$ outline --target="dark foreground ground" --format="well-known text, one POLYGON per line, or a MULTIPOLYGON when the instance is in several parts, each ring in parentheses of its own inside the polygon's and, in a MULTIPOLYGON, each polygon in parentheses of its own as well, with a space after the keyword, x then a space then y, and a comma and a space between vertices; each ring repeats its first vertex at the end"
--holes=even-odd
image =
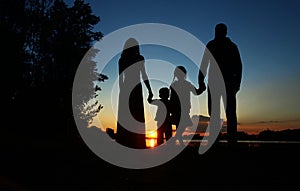
POLYGON ((210 149, 206 154, 200 156, 197 152, 198 148, 194 146, 188 146, 184 151, 171 161, 160 166, 149 169, 141 170, 131 170, 117 167, 107 163, 92 153, 85 145, 78 142, 71 144, 67 141, 51 143, 44 140, 37 140, 27 141, 23 145, 19 139, 20 144, 4 143, 1 144, 0 162, 0 191, 43 190, 145 190, 153 191, 154 190, 247 190, 251 191, 260 190, 270 191, 285 190, 300 190, 300 158, 299 154, 300 148, 300 144, 263 144, 259 147, 249 146, 240 142, 238 150, 231 150, 223 143, 210 149))

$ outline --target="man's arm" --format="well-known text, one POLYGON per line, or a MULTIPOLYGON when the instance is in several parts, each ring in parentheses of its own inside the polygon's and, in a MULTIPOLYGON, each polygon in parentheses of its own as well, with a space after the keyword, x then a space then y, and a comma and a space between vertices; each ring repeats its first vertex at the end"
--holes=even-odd
POLYGON ((202 85, 201 86, 200 84, 198 89, 190 83, 190 91, 195 95, 199 95, 203 93, 206 89, 206 87, 204 83, 204 81, 202 85))
POLYGON ((209 64, 210 58, 210 53, 208 49, 209 48, 205 48, 205 49, 202 59, 200 66, 200 68, 198 76, 198 80, 199 90, 201 87, 205 87, 204 80, 207 73, 207 69, 209 64))
POLYGON ((242 76, 242 63, 239 51, 237 46, 235 44, 234 49, 234 65, 235 63, 234 70, 234 78, 236 87, 234 88, 236 88, 236 92, 238 92, 240 88, 242 76))
POLYGON ((120 59, 118 63, 119 71, 119 88, 122 89, 123 89, 124 85, 124 74, 123 69, 124 71, 123 66, 123 64, 120 59))
POLYGON ((152 90, 150 84, 150 82, 149 82, 147 74, 145 70, 145 62, 144 60, 140 61, 142 62, 141 65, 141 70, 142 78, 148 90, 149 95, 152 95, 153 96, 152 90))

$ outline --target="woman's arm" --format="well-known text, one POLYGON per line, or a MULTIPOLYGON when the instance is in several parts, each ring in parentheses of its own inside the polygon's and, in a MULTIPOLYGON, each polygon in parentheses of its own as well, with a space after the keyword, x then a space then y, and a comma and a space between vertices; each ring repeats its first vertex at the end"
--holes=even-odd
POLYGON ((208 66, 210 61, 210 56, 211 56, 208 48, 205 48, 205 49, 201 62, 198 76, 198 80, 199 90, 201 87, 199 86, 203 86, 205 77, 207 73, 208 66))
POLYGON ((119 88, 122 89, 123 89, 124 85, 124 76, 122 63, 119 59, 118 65, 119 69, 119 88))
POLYGON ((142 78, 148 90, 149 95, 153 95, 149 80, 148 81, 148 77, 145 70, 145 64, 144 66, 145 61, 143 59, 141 62, 141 70, 142 78))

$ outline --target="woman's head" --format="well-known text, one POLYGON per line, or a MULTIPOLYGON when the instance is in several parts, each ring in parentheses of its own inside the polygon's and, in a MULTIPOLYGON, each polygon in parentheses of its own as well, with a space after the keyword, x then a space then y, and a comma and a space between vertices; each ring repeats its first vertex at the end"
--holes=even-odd
POLYGON ((134 38, 129 38, 125 43, 123 49, 122 55, 129 55, 136 54, 140 54, 139 48, 139 44, 137 40, 134 38))
POLYGON ((186 77, 187 72, 184 66, 177 66, 175 69, 174 74, 174 78, 176 78, 180 80, 187 78, 186 77))

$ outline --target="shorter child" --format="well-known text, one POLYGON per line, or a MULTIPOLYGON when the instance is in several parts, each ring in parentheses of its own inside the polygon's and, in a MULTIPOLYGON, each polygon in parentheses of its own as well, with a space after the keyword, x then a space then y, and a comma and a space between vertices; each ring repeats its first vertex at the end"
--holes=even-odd
POLYGON ((164 136, 165 134, 166 141, 172 137, 172 125, 170 119, 170 103, 169 99, 170 91, 167 87, 164 87, 159 90, 159 95, 160 99, 152 99, 153 97, 153 95, 149 95, 148 100, 149 103, 157 106, 157 110, 156 114, 155 121, 157 121, 157 145, 163 144, 164 142, 164 136))

